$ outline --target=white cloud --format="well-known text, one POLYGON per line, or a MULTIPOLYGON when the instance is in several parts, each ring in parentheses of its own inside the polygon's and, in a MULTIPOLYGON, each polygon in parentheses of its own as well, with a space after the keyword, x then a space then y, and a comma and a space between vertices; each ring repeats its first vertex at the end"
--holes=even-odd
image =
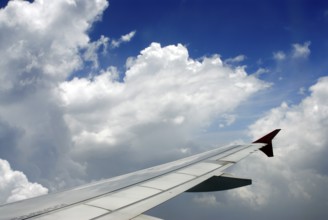
MULTIPOLYGON (((13 167, 24 172, 12 171, 7 161, 0 160, 0 202, 14 201, 48 192, 45 186, 52 190, 75 185, 85 180, 109 176, 139 168, 141 163, 146 166, 154 160, 159 163, 168 159, 193 153, 198 146, 193 145, 194 134, 199 134, 215 120, 225 126, 232 124, 236 117, 232 111, 251 96, 270 85, 256 78, 266 69, 260 69, 253 75, 246 74, 245 67, 236 66, 245 59, 244 54, 223 62, 217 54, 200 60, 189 57, 187 48, 179 44, 162 47, 155 42, 145 49, 136 57, 129 58, 124 80, 119 80, 119 73, 115 67, 109 67, 94 76, 65 81, 73 72, 83 67, 86 61, 91 61, 97 68, 99 49, 110 44, 114 47, 131 40, 135 34, 135 30, 115 41, 111 41, 105 36, 91 43, 88 33, 92 24, 97 21, 108 4, 106 0, 55 0, 37 0, 32 3, 25 1, 10 1, 7 7, 0 11, 0 33, 0 57, 0 154, 8 160, 13 167)), ((250 127, 254 139, 277 127, 283 129, 274 141, 276 158, 269 160, 261 155, 252 157, 236 169, 248 176, 261 176, 252 186, 229 192, 225 198, 227 203, 221 202, 221 198, 212 195, 196 197, 195 201, 211 206, 229 206, 229 202, 258 209, 283 210, 287 205, 292 212, 300 211, 310 216, 316 211, 321 214, 327 205, 325 190, 328 184, 327 175, 327 117, 328 80, 326 76, 310 89, 311 95, 305 98, 299 105, 289 106, 285 103, 269 112, 250 127)), ((303 44, 294 44, 291 53, 277 52, 275 59, 306 58, 310 53, 310 41, 303 44)))
POLYGON ((109 40, 109 38, 102 35, 101 36, 97 41, 89 43, 86 47, 86 50, 83 55, 85 60, 87 61, 91 61, 93 63, 93 67, 96 68, 98 68, 99 67, 98 58, 99 49, 102 47, 103 48, 102 53, 105 54, 107 53, 107 49, 109 40))
POLYGON ((203 193, 194 197, 193 201, 199 205, 205 206, 216 207, 219 205, 219 204, 216 198, 213 194, 207 194, 203 193))
POLYGON ((235 63, 239 63, 243 61, 247 58, 245 55, 239 55, 233 58, 229 58, 224 61, 225 63, 229 63, 233 64, 235 63))
MULTIPOLYGON (((268 84, 251 75, 247 75, 243 67, 227 67, 218 56, 208 57, 199 62, 189 57, 187 49, 179 44, 162 47, 157 43, 153 43, 131 62, 127 71, 123 82, 114 81, 112 76, 116 74, 114 68, 91 79, 82 78, 62 83, 60 89, 66 109, 66 121, 69 125, 75 144, 75 153, 80 154, 103 152, 103 150, 111 151, 123 145, 137 149, 145 157, 150 154, 148 150, 156 145, 156 155, 160 151, 170 151, 183 146, 183 142, 191 137, 193 133, 207 126, 213 119, 231 111, 251 95, 260 90, 266 88, 268 84), (230 94, 234 94, 232 99, 230 94)), ((225 114, 224 119, 228 125, 234 121, 234 116, 225 114)))
POLYGON ((21 83, 24 78, 26 83, 30 78, 35 77, 37 70, 42 78, 46 76, 58 80, 63 80, 73 71, 81 66, 81 62, 78 50, 79 48, 88 46, 89 38, 86 32, 94 21, 98 19, 102 11, 107 5, 107 1, 80 1, 75 5, 63 0, 55 1, 43 0, 31 3, 24 1, 10 1, 6 7, 0 13, 1 32, 6 34, 2 35, 0 46, 1 50, 10 62, 2 62, 1 69, 3 70, 2 79, 6 79, 15 82, 7 82, 8 84, 17 82, 19 79, 21 83))
MULTIPOLYGON (((88 35, 88 31, 93 23, 100 19, 101 14, 108 4, 106 0, 79 1, 53 0, 37 0, 32 3, 25 1, 9 1, 7 6, 0 10, 0 38, 0 84, 0 126, 9 137, 0 139, 6 141, 1 144, 1 156, 6 155, 11 165, 24 172, 31 181, 36 181, 46 186, 51 190, 56 188, 72 186, 80 182, 79 178, 84 175, 84 166, 72 160, 69 155, 71 145, 71 138, 64 120, 59 97, 55 90, 59 82, 64 81, 71 74, 83 66, 81 51, 91 48, 93 44, 88 35)), ((93 61, 97 59, 90 57, 93 61)))
MULTIPOLYGON (((148 155, 156 155, 163 160, 176 157, 187 152, 179 149, 190 149, 189 141, 194 133, 209 125, 213 119, 231 111, 253 94, 267 87, 268 84, 246 73, 244 67, 224 64, 218 55, 198 60, 190 58, 187 49, 181 45, 163 47, 155 43, 144 49, 138 57, 129 59, 128 69, 123 82, 117 80, 119 74, 113 66, 90 78, 77 78, 70 81, 66 81, 70 75, 84 66, 86 61, 90 61, 97 67, 99 49, 109 43, 107 36, 91 43, 88 33, 92 24, 97 21, 108 4, 105 0, 56 1, 44 0, 37 0, 32 3, 25 1, 10 1, 7 6, 0 11, 0 31, 7 34, 0 36, 0 54, 2 58, 0 65, 0 126, 1 154, 6 157, 12 166, 21 171, 33 182, 37 182, 47 187, 50 191, 65 188, 108 175, 113 175, 138 163, 158 159, 148 155), (131 162, 123 163, 121 159, 131 157, 131 162), (111 166, 111 172, 102 168, 111 166), (229 97, 234 93, 234 99, 229 97)), ((134 31, 121 37, 119 42, 128 42, 136 35, 134 31)), ((234 122, 232 117, 224 119, 227 124, 234 122)), ((24 193, 16 190, 18 196, 24 193)))
POLYGON ((8 162, 5 160, 0 159, 0 204, 5 203, 12 202, 33 197, 45 194, 48 192, 48 189, 37 183, 33 183, 29 182, 26 176, 21 172, 12 170, 8 162))
POLYGON ((229 191, 228 193, 235 199, 240 201, 243 205, 248 206, 255 210, 259 210, 268 204, 270 200, 272 193, 270 188, 270 184, 264 181, 259 182, 261 183, 256 183, 254 184, 256 189, 254 194, 253 187, 243 187, 229 191))
POLYGON ((311 52, 309 47, 311 43, 312 42, 308 41, 306 42, 302 45, 303 44, 297 44, 297 43, 292 45, 293 48, 292 53, 292 57, 295 58, 307 58, 310 54, 311 52))
POLYGON ((136 33, 136 31, 131 31, 131 32, 125 35, 122 35, 119 40, 113 40, 111 41, 111 45, 113 48, 117 48, 118 47, 123 43, 130 42, 135 35, 136 33))
POLYGON ((328 180, 328 164, 325 157, 328 153, 328 139, 327 135, 328 131, 328 104, 326 100, 328 99, 328 77, 323 77, 314 85, 310 89, 311 94, 304 99, 299 105, 289 106, 284 102, 280 107, 275 108, 270 111, 251 126, 250 130, 253 140, 276 128, 283 128, 274 141, 274 149, 275 157, 271 159, 264 158, 263 155, 255 156, 238 168, 239 172, 248 173, 259 178, 253 185, 255 187, 244 188, 230 192, 232 196, 254 207, 279 210, 288 204, 288 212, 292 216, 300 215, 299 211, 301 207, 306 207, 306 215, 310 219, 316 216, 324 216, 328 213, 324 207, 327 205, 326 195, 328 180))
MULTIPOLYGON (((52 190, 75 185, 85 180, 109 176, 139 168, 141 163, 145 166, 157 159, 156 163, 194 152, 196 147, 190 143, 195 134, 199 134, 216 119, 224 126, 232 124, 236 117, 232 111, 255 93, 270 86, 256 77, 266 70, 260 68, 258 74, 252 75, 247 74, 244 67, 236 65, 246 58, 241 55, 224 62, 216 55, 199 60, 189 57, 187 48, 179 44, 162 47, 155 42, 146 48, 137 56, 127 60, 127 70, 124 80, 118 80, 119 73, 115 67, 110 67, 96 75, 88 78, 76 78, 69 81, 65 81, 74 71, 83 67, 85 61, 91 61, 97 68, 99 49, 113 43, 107 36, 91 43, 87 33, 93 22, 99 19, 107 4, 105 0, 85 1, 44 0, 31 3, 20 1, 10 2, 6 8, 0 11, 0 31, 7 34, 0 36, 0 52, 2 59, 0 63, 0 138, 1 142, 0 151, 16 169, 22 170, 24 174, 7 168, 4 173, 14 173, 11 183, 0 180, 0 185, 5 187, 0 192, 1 198, 10 201, 33 195, 46 189, 39 185, 27 182, 26 175, 31 182, 38 182, 52 190), (23 182, 23 188, 6 188, 23 182)), ((251 127, 253 131, 266 131, 280 126, 284 129, 277 139, 276 146, 289 146, 276 149, 277 157, 269 162, 255 158, 259 163, 252 162, 239 171, 249 173, 248 167, 256 174, 264 176, 264 182, 254 183, 254 187, 242 189, 229 196, 233 200, 238 199, 254 207, 258 206, 265 207, 284 197, 308 201, 323 197, 316 189, 320 189, 328 182, 323 165, 314 163, 299 171, 303 161, 307 161, 306 153, 311 152, 313 157, 319 157, 324 150, 322 142, 316 142, 309 137, 323 133, 325 120, 324 100, 327 98, 324 91, 326 80, 322 80, 312 88, 312 94, 298 106, 281 105, 251 127), (297 145, 291 145, 284 132, 295 135, 298 130, 305 129, 307 122, 311 130, 302 136, 297 136, 297 145), (313 114, 304 114, 310 111, 312 105, 313 114), (294 157, 284 156, 286 152, 294 157), (286 160, 290 164, 286 167, 286 160)), ((220 199, 212 196, 198 197, 198 202, 205 202, 210 205, 221 205, 220 199)), ((135 34, 134 31, 119 38, 117 45, 131 40, 135 34)), ((256 137, 263 134, 253 132, 256 137)), ((0 179, 5 177, 0 174, 0 179)))
POLYGON ((131 39, 135 36, 136 32, 137 31, 131 31, 131 32, 127 34, 122 36, 121 38, 123 42, 127 42, 131 41, 131 39))
POLYGON ((279 52, 274 52, 273 54, 273 58, 278 61, 281 61, 286 59, 286 54, 282 51, 277 51, 279 52))
POLYGON ((287 59, 294 59, 307 58, 310 54, 311 52, 309 46, 310 48, 311 42, 309 41, 305 42, 303 43, 305 44, 297 44, 299 43, 292 44, 292 48, 290 52, 286 54, 285 52, 281 51, 273 52, 273 59, 277 61, 283 61, 287 59))

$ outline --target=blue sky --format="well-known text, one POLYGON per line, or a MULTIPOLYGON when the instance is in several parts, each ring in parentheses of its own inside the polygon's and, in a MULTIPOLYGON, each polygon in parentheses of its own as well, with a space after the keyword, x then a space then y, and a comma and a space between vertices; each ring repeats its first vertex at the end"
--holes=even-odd
POLYGON ((135 56, 152 42, 159 42, 163 46, 180 43, 187 46, 190 56, 196 58, 218 54, 224 59, 235 57, 239 55, 245 55, 246 59, 242 61, 242 65, 246 65, 246 71, 251 74, 256 72, 260 68, 266 68, 269 72, 260 77, 274 83, 273 92, 284 90, 284 95, 273 104, 277 104, 285 99, 292 103, 299 102, 302 97, 298 93, 301 87, 306 88, 316 82, 317 78, 325 74, 326 60, 328 48, 327 35, 328 18, 327 11, 328 3, 324 1, 257 1, 253 0, 241 1, 236 0, 230 1, 214 1, 210 0, 204 1, 195 0, 179 1, 154 1, 140 0, 134 1, 124 0, 120 1, 112 0, 108 9, 104 13, 101 22, 97 22, 90 33, 93 39, 97 39, 101 34, 116 38, 135 29, 137 33, 131 43, 123 46, 116 50, 111 50, 104 60, 104 65, 113 65, 119 67, 124 75, 124 65, 127 57, 135 56), (278 65, 273 56, 273 52, 282 51, 289 54, 293 44, 303 44, 310 41, 311 56, 304 60, 298 61, 293 63, 287 62, 278 65))
POLYGON ((320 219, 327 214, 328 165, 325 156, 328 152, 328 79, 327 75, 328 55, 328 2, 316 0, 307 1, 203 0, 46 0, 24 1, 0 1, 0 187, 0 203, 10 202, 71 187, 166 162, 226 144, 249 142, 276 128, 283 129, 274 141, 275 157, 269 160, 261 155, 252 156, 229 171, 254 180, 253 185, 239 189, 211 194, 185 194, 151 211, 152 215, 168 219, 214 219, 218 217, 225 219, 320 219))
POLYGON ((125 62, 125 56, 135 56, 139 51, 147 46, 152 42, 159 42, 163 45, 181 43, 188 46, 190 55, 195 58, 218 53, 224 58, 232 57, 242 54, 247 56, 246 62, 250 70, 256 70, 258 66, 257 62, 261 60, 264 66, 272 64, 272 52, 279 50, 290 50, 291 44, 311 41, 311 47, 314 64, 323 61, 327 50, 327 31, 326 27, 328 21, 326 8, 328 4, 324 1, 214 1, 147 1, 143 0, 131 1, 126 0, 120 1, 110 1, 110 6, 104 13, 102 21, 97 23, 91 32, 91 36, 95 39, 102 35, 117 37, 132 30, 138 30, 133 43, 121 49, 118 61, 121 64, 125 62))

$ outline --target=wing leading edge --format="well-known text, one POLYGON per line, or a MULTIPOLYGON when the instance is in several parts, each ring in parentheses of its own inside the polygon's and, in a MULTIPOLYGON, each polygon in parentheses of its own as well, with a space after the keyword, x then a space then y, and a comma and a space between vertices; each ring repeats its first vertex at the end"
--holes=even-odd
POLYGON ((0 220, 5 219, 36 219, 40 220, 65 219, 79 219, 83 220, 94 219, 158 219, 154 217, 143 215, 144 212, 184 192, 204 192, 225 190, 252 184, 251 180, 233 177, 225 173, 224 170, 254 152, 259 150, 265 153, 269 157, 273 157, 272 140, 281 129, 277 129, 248 145, 236 145, 223 147, 165 164, 113 178, 89 184, 66 191, 47 195, 0 206, 0 220))

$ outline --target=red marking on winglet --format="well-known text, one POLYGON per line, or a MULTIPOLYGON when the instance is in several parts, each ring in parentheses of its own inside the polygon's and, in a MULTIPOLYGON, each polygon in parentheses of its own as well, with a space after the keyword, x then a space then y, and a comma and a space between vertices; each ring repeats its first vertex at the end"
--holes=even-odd
POLYGON ((267 144, 263 147, 259 149, 269 157, 273 157, 274 156, 273 152, 272 143, 272 139, 278 134, 281 129, 277 129, 255 141, 252 143, 262 143, 267 144))

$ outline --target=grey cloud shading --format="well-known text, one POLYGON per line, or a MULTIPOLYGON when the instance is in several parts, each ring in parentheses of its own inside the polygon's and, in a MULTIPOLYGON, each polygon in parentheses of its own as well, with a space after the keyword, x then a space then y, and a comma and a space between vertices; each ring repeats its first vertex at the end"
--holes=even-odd
POLYGON ((326 207, 328 203, 325 194, 327 190, 328 177, 327 173, 328 169, 327 163, 323 156, 328 154, 327 148, 328 142, 327 136, 328 110, 327 102, 328 94, 328 77, 321 77, 317 83, 310 87, 311 94, 303 99, 299 104, 290 106, 284 103, 279 107, 272 109, 263 117, 250 126, 250 131, 254 139, 264 131, 279 127, 283 129, 274 142, 275 148, 275 159, 268 161, 259 157, 252 161, 248 158, 248 163, 241 167, 242 173, 249 171, 261 177, 257 185, 266 185, 267 189, 255 185, 251 188, 237 190, 230 193, 239 200, 243 200, 248 203, 255 200, 258 195, 265 195, 264 200, 257 204, 259 209, 270 210, 281 210, 274 216, 280 216, 292 218, 311 219, 319 219, 323 216, 327 215, 326 207))
MULTIPOLYGON (((268 87, 267 83, 247 74, 243 67, 224 65, 218 55, 197 60, 189 57, 187 48, 179 44, 163 47, 155 42, 140 52, 138 56, 128 60, 126 76, 122 82, 117 80, 118 73, 115 67, 109 67, 90 78, 76 78, 66 81, 71 74, 84 67, 85 63, 90 61, 98 67, 97 54, 101 46, 106 47, 109 38, 103 37, 92 43, 87 33, 95 21, 100 20, 103 11, 108 5, 108 1, 56 1, 44 0, 31 3, 26 1, 10 1, 0 13, 0 29, 7 36, 1 35, 0 48, 4 54, 0 64, 1 76, 0 114, 3 139, 6 146, 1 146, 2 156, 9 160, 11 166, 27 175, 30 181, 40 183, 52 191, 58 190, 96 179, 107 177, 144 166, 184 156, 191 153, 182 149, 190 149, 191 134, 204 128, 222 113, 231 111, 253 94, 268 87), (230 91, 238 94, 235 99, 225 98, 230 91), (210 91, 214 88, 215 94, 210 91)), ((134 35, 134 31, 121 37, 122 42, 129 42, 134 35)))
POLYGON ((163 218, 172 219, 261 219, 321 219, 328 214, 326 209, 328 202, 326 194, 328 181, 326 156, 328 152, 327 127, 328 113, 327 109, 328 83, 328 77, 322 77, 313 85, 309 88, 310 94, 299 103, 295 105, 288 105, 284 103, 269 111, 250 126, 249 130, 251 141, 276 128, 282 129, 273 142, 275 157, 269 159, 261 152, 255 154, 242 161, 227 171, 237 176, 253 179, 253 185, 224 192, 197 194, 184 194, 150 211, 149 214, 163 218))
MULTIPOLYGON (((269 84, 246 72, 245 67, 237 65, 245 56, 236 57, 228 65, 217 55, 196 59, 189 56, 187 48, 180 44, 162 47, 159 43, 152 43, 137 56, 127 59, 125 78, 118 81, 118 70, 114 67, 109 67, 90 77, 83 77, 66 80, 70 75, 90 61, 98 65, 97 55, 99 47, 108 45, 108 38, 104 37, 91 43, 87 32, 99 18, 108 4, 106 0, 90 1, 56 1, 44 0, 31 3, 24 1, 10 1, 7 7, 0 11, 0 31, 7 34, 0 36, 0 51, 5 51, 0 67, 0 141, 0 157, 9 161, 6 171, 20 170, 19 177, 27 185, 37 182, 53 191, 143 168, 192 154, 206 148, 194 142, 195 137, 214 122, 222 122, 222 127, 236 120, 233 111, 255 94, 269 87, 269 84)), ((250 127, 251 138, 255 139, 276 128, 283 128, 274 144, 276 157, 270 160, 260 153, 239 163, 231 172, 256 180, 252 186, 232 191, 214 194, 183 195, 151 211, 155 215, 166 217, 170 219, 213 219, 217 218, 230 219, 318 219, 326 214, 327 201, 324 193, 327 188, 327 137, 327 79, 325 76, 310 88, 311 94, 296 106, 290 106, 285 103, 269 112, 250 127)), ((14 191, 26 197, 36 194, 23 191, 14 191)), ((36 192, 46 193, 45 187, 38 185, 36 192)), ((126 42, 132 38, 132 34, 125 38, 126 42)), ((6 194, 6 202, 12 195, 6 194)), ((310 47, 305 43, 303 47, 310 47)))
POLYGON ((38 181, 52 190, 56 190, 81 183, 80 177, 84 175, 84 166, 72 160, 69 155, 71 144, 71 139, 69 131, 63 117, 63 110, 56 90, 58 83, 64 80, 76 70, 82 67, 84 61, 81 57, 80 50, 88 47, 90 40, 87 33, 92 23, 100 19, 102 12, 108 5, 107 1, 63 1, 35 1, 31 3, 27 1, 9 1, 7 6, 0 11, 0 29, 1 33, 0 40, 1 61, 0 66, 0 101, 1 153, 0 157, 9 161, 11 166, 27 175, 32 182, 38 181))
POLYGON ((18 153, 19 152, 17 148, 17 140, 23 135, 23 131, 17 128, 10 126, 7 122, 0 118, 0 153, 1 157, 5 158, 9 161, 13 161, 18 153))

